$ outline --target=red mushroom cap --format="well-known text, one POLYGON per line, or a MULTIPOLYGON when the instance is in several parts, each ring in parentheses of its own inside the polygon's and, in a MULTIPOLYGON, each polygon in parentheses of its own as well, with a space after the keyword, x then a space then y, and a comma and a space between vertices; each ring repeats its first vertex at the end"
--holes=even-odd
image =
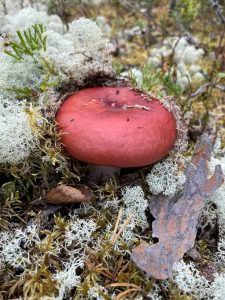
POLYGON ((159 160, 167 154, 175 142, 176 138, 176 121, 174 115, 165 108, 158 99, 150 99, 145 95, 126 87, 97 87, 80 90, 68 98, 62 105, 58 111, 56 117, 57 122, 61 131, 61 139, 68 153, 73 157, 81 161, 97 165, 102 165, 116 167, 135 167, 149 165, 159 160))

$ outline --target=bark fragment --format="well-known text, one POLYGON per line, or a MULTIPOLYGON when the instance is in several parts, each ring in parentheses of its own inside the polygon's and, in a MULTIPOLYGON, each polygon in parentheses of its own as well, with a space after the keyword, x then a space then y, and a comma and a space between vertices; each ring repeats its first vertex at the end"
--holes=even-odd
POLYGON ((196 148, 195 153, 185 172, 186 178, 186 182, 181 193, 172 198, 161 195, 151 197, 150 208, 151 212, 155 219, 153 223, 153 236, 159 239, 158 243, 150 245, 145 242, 133 249, 131 258, 139 268, 145 271, 147 275, 163 280, 171 277, 174 263, 180 261, 185 253, 194 246, 196 235, 196 226, 204 205, 204 200, 221 186, 223 182, 223 175, 220 166, 216 166, 214 173, 209 179, 207 163, 210 159, 212 147, 210 139, 204 134, 196 148))

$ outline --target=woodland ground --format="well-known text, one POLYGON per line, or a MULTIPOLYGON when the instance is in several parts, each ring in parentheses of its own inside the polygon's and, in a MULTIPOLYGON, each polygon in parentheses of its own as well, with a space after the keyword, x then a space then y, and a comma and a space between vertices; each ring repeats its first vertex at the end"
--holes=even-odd
MULTIPOLYGON (((158 187, 158 178, 153 188, 147 178, 152 173, 150 181, 154 182, 152 170, 153 166, 123 170, 120 176, 113 178, 107 183, 91 186, 93 196, 90 204, 55 205, 47 204, 44 199, 45 194, 57 185, 87 184, 87 165, 72 160, 63 152, 55 127, 47 117, 48 109, 41 115, 49 120, 41 130, 34 119, 34 127, 41 139, 37 151, 21 164, 1 163, 0 214, 1 239, 0 274, 0 299, 25 299, 29 300, 48 299, 96 299, 100 300, 119 299, 177 299, 181 300, 208 299, 221 300, 225 295, 225 289, 223 289, 225 253, 223 241, 223 209, 212 200, 206 201, 205 208, 198 224, 195 246, 185 254, 184 259, 174 272, 172 278, 164 281, 149 277, 129 258, 133 248, 143 240, 151 244, 157 242, 151 235, 153 218, 149 209, 149 202, 156 186, 162 193, 170 185, 169 174, 174 165, 168 167, 169 161, 159 166, 156 175, 163 177, 164 171, 168 166, 167 182, 162 181, 162 186, 158 187)), ((129 84, 162 97, 166 95, 175 96, 187 128, 188 146, 178 164, 177 178, 172 183, 178 190, 180 177, 192 157, 193 150, 203 133, 207 133, 214 142, 213 158, 225 169, 224 155, 225 149, 225 22, 225 1, 194 0, 170 1, 106 1, 52 1, 48 4, 48 14, 58 14, 67 27, 75 19, 85 17, 95 20, 110 42, 114 70, 119 78, 123 77, 129 84)), ((23 95, 29 103, 34 103, 33 110, 27 110, 33 118, 37 116, 35 112, 37 95, 30 94, 30 90, 23 91, 23 95)), ((70 83, 65 86, 60 85, 55 86, 60 96, 64 96, 66 89, 73 90, 70 83)), ((44 92, 48 91, 50 85, 46 78, 44 92)), ((89 79, 83 86, 97 85, 89 79)), ((17 94, 18 100, 21 95, 21 88, 17 94)))

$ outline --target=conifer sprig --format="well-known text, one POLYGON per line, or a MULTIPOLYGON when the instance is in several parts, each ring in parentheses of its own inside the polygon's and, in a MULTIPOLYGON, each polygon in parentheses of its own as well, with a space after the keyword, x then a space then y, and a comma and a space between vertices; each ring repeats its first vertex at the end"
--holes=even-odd
POLYGON ((19 42, 15 41, 10 41, 10 44, 12 51, 5 50, 4 52, 9 55, 16 59, 17 61, 21 61, 23 59, 24 55, 28 55, 34 57, 35 53, 43 49, 45 52, 46 50, 46 45, 47 37, 45 34, 46 29, 44 25, 42 24, 35 24, 31 26, 33 27, 27 29, 22 32, 18 30, 17 33, 18 39, 19 37, 19 42))

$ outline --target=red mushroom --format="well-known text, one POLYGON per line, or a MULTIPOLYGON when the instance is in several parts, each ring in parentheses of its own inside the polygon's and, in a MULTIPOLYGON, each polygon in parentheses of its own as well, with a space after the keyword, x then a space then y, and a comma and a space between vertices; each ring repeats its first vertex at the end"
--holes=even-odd
POLYGON ((119 168, 124 167, 139 167, 151 164, 159 160, 169 153, 176 139, 176 121, 174 115, 165 108, 157 98, 151 99, 144 94, 125 87, 97 87, 84 89, 75 93, 64 102, 58 111, 56 117, 57 122, 61 131, 61 139, 68 153, 73 157, 81 161, 95 165, 113 167, 119 168))

